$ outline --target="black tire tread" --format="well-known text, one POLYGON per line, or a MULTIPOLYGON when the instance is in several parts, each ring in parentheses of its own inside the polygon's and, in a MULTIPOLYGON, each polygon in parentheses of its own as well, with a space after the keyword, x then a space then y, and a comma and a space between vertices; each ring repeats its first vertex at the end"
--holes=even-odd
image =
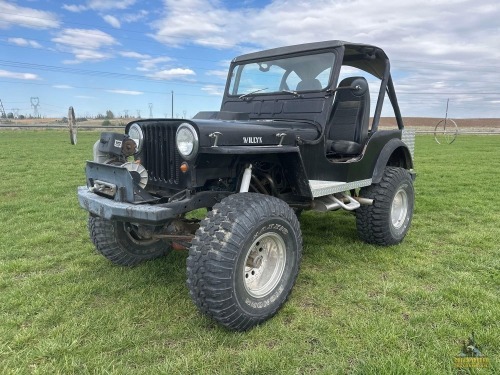
MULTIPOLYGON (((228 275, 232 270, 232 264, 237 257, 246 234, 253 226, 258 225, 259 218, 266 216, 278 216, 288 221, 294 230, 299 246, 298 265, 300 265, 302 242, 300 225, 294 212, 286 203, 277 198, 253 193, 243 193, 231 195, 215 205, 202 222, 193 239, 187 262, 187 284, 191 298, 200 311, 210 316, 223 325, 233 330, 244 331, 268 319, 274 315, 288 298, 292 288, 287 293, 281 304, 276 306, 273 311, 264 318, 247 316, 235 305, 232 287, 228 283, 228 275)), ((298 268, 297 273, 292 275, 291 287, 295 284, 298 268)))
POLYGON ((387 225, 390 213, 390 206, 392 202, 392 198, 399 183, 404 180, 408 180, 412 185, 410 174, 406 169, 397 167, 386 167, 382 178, 380 182, 361 189, 360 196, 374 200, 373 206, 363 205, 356 211, 356 222, 358 234, 362 240, 368 243, 384 246, 395 245, 403 240, 396 240, 391 234, 387 225))
POLYGON ((117 232, 116 227, 118 223, 113 221, 107 220, 100 217, 90 215, 88 221, 88 229, 90 238, 97 251, 114 264, 122 266, 134 266, 145 261, 157 258, 170 252, 170 247, 165 242, 159 241, 156 243, 149 245, 150 250, 142 254, 140 254, 132 248, 133 244, 125 244, 123 240, 121 242, 117 237, 117 232))

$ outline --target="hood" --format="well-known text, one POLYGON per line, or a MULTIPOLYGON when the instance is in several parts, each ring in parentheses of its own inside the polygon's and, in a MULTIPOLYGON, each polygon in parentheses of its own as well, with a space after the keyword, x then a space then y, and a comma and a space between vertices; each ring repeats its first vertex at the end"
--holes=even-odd
POLYGON ((313 140, 320 136, 319 129, 312 123, 299 121, 279 120, 232 121, 216 120, 205 120, 198 119, 186 121, 198 127, 200 147, 211 147, 214 142, 217 135, 217 146, 269 146, 284 145, 296 146, 298 137, 304 140, 313 140))

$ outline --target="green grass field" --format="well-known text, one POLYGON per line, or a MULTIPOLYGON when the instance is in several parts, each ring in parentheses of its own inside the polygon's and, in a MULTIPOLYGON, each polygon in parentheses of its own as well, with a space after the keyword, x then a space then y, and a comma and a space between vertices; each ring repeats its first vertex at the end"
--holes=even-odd
POLYGON ((365 244, 357 239, 354 216, 343 212, 323 214, 305 213, 301 219, 304 243, 302 268, 290 299, 281 311, 270 321, 246 333, 236 333, 225 330, 197 312, 188 295, 185 271, 186 252, 174 252, 167 257, 132 268, 116 267, 94 251, 86 230, 87 213, 78 207, 75 187, 84 184, 84 161, 92 158, 92 146, 99 134, 80 132, 78 146, 71 146, 66 131, 2 131, 0 135, 0 145, 3 156, 0 190, 0 218, 2 225, 0 244, 0 374, 424 374, 445 374, 468 373, 454 368, 453 360, 473 330, 481 351, 491 359, 489 368, 469 373, 500 373, 500 229, 500 136, 461 136, 451 146, 437 145, 430 136, 418 136, 416 154, 416 207, 413 225, 404 243, 396 247, 382 248, 365 244))

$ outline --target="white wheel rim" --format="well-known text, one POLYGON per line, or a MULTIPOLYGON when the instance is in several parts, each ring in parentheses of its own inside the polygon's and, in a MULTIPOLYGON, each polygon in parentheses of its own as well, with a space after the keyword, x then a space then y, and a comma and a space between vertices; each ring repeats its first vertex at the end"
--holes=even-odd
POLYGON ((273 291, 281 279, 285 268, 286 258, 286 246, 282 237, 275 233, 266 233, 258 237, 251 245, 245 258, 243 273, 243 279, 246 290, 250 295, 256 298, 260 298, 264 297, 273 291))
POLYGON ((408 209, 408 197, 406 192, 404 189, 400 188, 396 193, 392 202, 391 211, 391 217, 392 225, 397 229, 401 228, 405 221, 407 215, 408 209))

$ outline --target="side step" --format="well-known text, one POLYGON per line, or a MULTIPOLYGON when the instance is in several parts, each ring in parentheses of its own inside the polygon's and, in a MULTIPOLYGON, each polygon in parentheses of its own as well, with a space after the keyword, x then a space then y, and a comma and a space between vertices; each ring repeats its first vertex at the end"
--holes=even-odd
POLYGON ((372 184, 372 179, 367 179, 363 180, 349 182, 328 181, 316 180, 309 180, 310 188, 314 199, 315 198, 343 192, 362 187, 368 186, 372 184))

